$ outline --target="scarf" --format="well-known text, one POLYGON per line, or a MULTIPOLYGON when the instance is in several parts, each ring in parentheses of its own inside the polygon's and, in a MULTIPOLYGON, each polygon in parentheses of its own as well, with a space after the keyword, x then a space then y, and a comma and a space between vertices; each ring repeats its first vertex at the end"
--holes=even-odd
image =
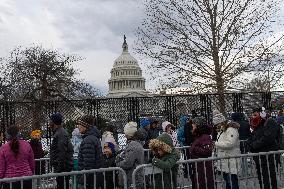
POLYGON ((259 116, 252 118, 250 118, 250 125, 253 130, 254 130, 261 124, 262 120, 263 119, 259 116))

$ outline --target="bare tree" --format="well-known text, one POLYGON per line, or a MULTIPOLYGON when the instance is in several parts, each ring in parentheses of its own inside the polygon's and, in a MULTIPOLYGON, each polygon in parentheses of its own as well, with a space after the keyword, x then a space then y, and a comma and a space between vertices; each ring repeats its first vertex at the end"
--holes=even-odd
MULTIPOLYGON (((224 112, 224 92, 238 81, 241 74, 246 71, 251 71, 251 65, 256 62, 262 59, 265 54, 269 53, 275 44, 279 44, 284 36, 276 37, 270 31, 279 8, 279 4, 282 0, 204 0, 145 0, 146 13, 146 17, 137 31, 138 38, 136 48, 138 53, 149 58, 153 61, 148 64, 152 76, 156 77, 162 74, 171 87, 187 86, 194 92, 200 92, 209 91, 219 93, 220 110, 224 112)), ((280 52, 284 49, 280 47, 280 52)))
POLYGON ((14 98, 25 100, 39 101, 48 100, 61 99, 65 100, 65 99, 93 97, 97 95, 98 91, 88 84, 76 78, 79 74, 79 70, 77 70, 73 67, 72 63, 82 60, 82 58, 76 55, 72 55, 61 53, 55 50, 45 49, 40 46, 32 46, 34 47, 24 48, 19 47, 13 50, 8 58, 3 58, 1 62, 4 66, 6 71, 4 75, 9 79, 9 82, 13 87, 14 98))
POLYGON ((32 117, 32 128, 41 128, 41 126, 45 124, 46 113, 45 108, 46 103, 43 101, 52 100, 62 100, 70 102, 69 100, 84 98, 91 98, 98 95, 98 90, 97 90, 89 84, 77 79, 79 71, 73 67, 72 63, 73 63, 83 59, 76 55, 65 54, 55 50, 45 49, 40 46, 35 46, 27 48, 18 47, 12 51, 9 57, 3 58, 1 62, 3 67, 4 73, 2 74, 8 81, 9 86, 12 86, 6 92, 11 100, 26 101, 31 101, 34 103, 26 103, 27 111, 25 114, 18 115, 18 117, 32 117))

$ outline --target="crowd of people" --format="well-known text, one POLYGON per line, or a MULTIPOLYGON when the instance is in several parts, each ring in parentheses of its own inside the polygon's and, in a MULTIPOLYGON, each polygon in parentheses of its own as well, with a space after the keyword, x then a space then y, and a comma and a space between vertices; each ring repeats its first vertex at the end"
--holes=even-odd
MULTIPOLYGON (((31 138, 29 142, 20 137, 18 126, 9 126, 6 133, 6 143, 0 147, 0 178, 8 178, 43 174, 45 169, 45 163, 35 163, 35 159, 43 158, 48 152, 50 159, 50 163, 55 173, 114 167, 120 167, 125 171, 127 178, 127 189, 132 185, 132 173, 138 165, 149 163, 160 169, 163 173, 156 173, 153 180, 155 188, 173 189, 177 187, 178 163, 183 153, 175 147, 190 146, 186 152, 185 159, 193 159, 217 157, 232 157, 249 152, 254 153, 274 151, 283 149, 283 136, 284 112, 280 111, 278 118, 272 118, 263 108, 253 110, 249 120, 246 119, 243 113, 233 113, 229 119, 217 110, 213 111, 212 125, 208 124, 205 119, 194 112, 190 115, 181 115, 176 128, 170 121, 165 121, 160 124, 157 120, 149 118, 141 118, 139 125, 135 122, 129 122, 124 127, 124 132, 127 142, 124 148, 119 148, 117 139, 114 135, 114 128, 108 126, 102 133, 95 125, 95 120, 93 116, 85 115, 76 120, 76 127, 72 133, 72 139, 63 127, 63 116, 59 113, 55 113, 50 116, 49 126, 53 132, 53 137, 49 152, 42 149, 41 140, 41 130, 35 130, 30 133, 31 138), (144 151, 145 147, 152 152, 149 156, 145 156, 144 151)), ((190 177, 193 189, 216 189, 215 174, 222 175, 227 189, 239 189, 239 174, 247 175, 247 158, 232 158, 219 160, 214 163, 210 160, 190 164, 183 168, 185 177, 190 177)), ((270 155, 253 156, 256 168, 260 189, 277 189, 276 171, 281 157, 271 153, 270 155)), ((85 176, 77 176, 77 188, 102 188, 111 189, 115 186, 124 187, 123 175, 110 172, 100 173, 93 174, 89 173, 85 176)), ((136 175, 135 182, 136 188, 148 188, 149 181, 140 170, 136 175)), ((60 176, 56 178, 57 189, 69 188, 70 176, 60 176)), ((22 183, 24 188, 32 188, 32 181, 27 180, 22 183)), ((21 182, 13 182, 12 188, 21 188, 21 182)), ((0 183, 2 188, 10 188, 10 183, 0 183)))

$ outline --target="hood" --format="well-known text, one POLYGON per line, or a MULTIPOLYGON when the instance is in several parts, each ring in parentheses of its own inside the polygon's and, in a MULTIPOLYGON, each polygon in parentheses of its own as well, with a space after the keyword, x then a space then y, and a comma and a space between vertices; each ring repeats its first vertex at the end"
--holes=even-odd
POLYGON ((232 113, 231 118, 233 121, 237 122, 245 120, 244 115, 243 113, 235 112, 236 113, 232 113))
POLYGON ((173 146, 173 142, 172 139, 170 135, 166 133, 165 133, 161 134, 161 135, 157 137, 157 140, 161 141, 162 142, 163 142, 171 147, 175 147, 173 146))
POLYGON ((173 147, 173 142, 171 136, 169 134, 165 133, 161 134, 157 139, 152 139, 149 144, 149 147, 152 151, 158 148, 163 150, 164 152, 171 153, 174 146, 173 147))
POLYGON ((228 127, 230 127, 238 129, 240 128, 240 124, 235 122, 229 122, 228 125, 228 127))
POLYGON ((98 127, 94 126, 92 127, 88 130, 86 132, 83 136, 83 138, 84 138, 89 135, 93 135, 97 137, 99 140, 101 137, 100 131, 96 128, 98 127))

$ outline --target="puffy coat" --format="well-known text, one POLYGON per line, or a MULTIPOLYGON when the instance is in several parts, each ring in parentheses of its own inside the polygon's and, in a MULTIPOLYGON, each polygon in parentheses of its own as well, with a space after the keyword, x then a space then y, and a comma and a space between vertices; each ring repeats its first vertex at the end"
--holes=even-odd
POLYGON ((101 143, 99 139, 100 133, 99 135, 98 130, 94 129, 90 128, 92 129, 87 130, 85 134, 82 137, 83 139, 80 146, 78 157, 78 169, 81 170, 85 170, 101 168, 102 154, 102 152, 101 143))
POLYGON ((8 178, 26 176, 32 176, 35 170, 35 166, 34 155, 31 147, 29 143, 23 140, 19 140, 19 153, 17 157, 18 158, 15 158, 14 153, 11 151, 10 146, 10 142, 7 143, 2 145, 0 149, 0 178, 8 178))
MULTIPOLYGON (((240 155, 240 145, 238 129, 241 126, 237 123, 231 122, 233 123, 229 123, 229 127, 223 132, 218 133, 217 141, 215 143, 216 153, 217 157, 222 157, 235 156, 240 155)), ((220 171, 227 173, 236 174, 239 172, 240 166, 240 162, 239 158, 232 158, 230 159, 218 160, 217 163, 217 169, 220 171)))
MULTIPOLYGON (((214 189, 215 187, 214 183, 213 166, 212 167, 213 162, 211 161, 205 161, 205 163, 201 162, 195 163, 192 164, 193 176, 195 185, 191 188, 196 189, 204 189, 202 188, 210 189, 214 189)), ((190 154, 192 159, 205 158, 211 157, 212 156, 213 146, 213 142, 209 134, 202 134, 195 139, 190 148, 190 154)))
POLYGON ((145 144, 146 139, 147 141, 148 135, 148 130, 142 127, 141 126, 138 130, 139 133, 143 136, 142 139, 142 140, 144 143, 145 144))
POLYGON ((284 116, 282 115, 283 116, 278 116, 277 115, 276 120, 279 124, 283 124, 284 122, 284 116))
POLYGON ((67 132, 64 128, 60 127, 55 130, 55 131, 50 149, 50 157, 51 165, 54 169, 55 172, 67 172, 72 170, 73 166, 73 148, 67 132))
POLYGON ((280 126, 276 121, 271 118, 270 118, 265 121, 266 122, 263 121, 252 133, 251 137, 248 139, 247 144, 250 150, 250 152, 255 153, 261 152, 276 151, 280 149, 279 142, 279 137, 281 137, 281 135, 280 130, 281 130, 280 126))
MULTIPOLYGON (((116 160, 116 166, 121 168, 124 169, 127 175, 127 183, 128 187, 126 188, 129 188, 132 182, 132 174, 135 168, 139 165, 143 164, 144 160, 144 150, 142 144, 138 141, 133 140, 129 140, 127 143, 126 147, 121 153, 117 155, 116 160)), ((143 177, 142 172, 137 174, 136 184, 137 188, 142 188, 143 186, 143 177)), ((120 181, 120 185, 122 184, 120 181)))
POLYGON ((163 189, 161 188, 168 189, 175 189, 177 185, 178 164, 177 166, 176 162, 179 160, 180 156, 179 152, 175 149, 174 150, 173 142, 169 134, 164 133, 161 135, 156 139, 151 141, 150 144, 150 148, 153 150, 162 147, 164 152, 168 152, 162 157, 157 157, 153 158, 152 163, 154 166, 160 168, 163 172, 163 178, 161 173, 155 174, 155 189, 163 189))
POLYGON ((150 140, 155 139, 159 136, 159 129, 157 128, 150 128, 148 131, 148 136, 145 142, 144 148, 148 149, 149 148, 149 144, 150 140))

